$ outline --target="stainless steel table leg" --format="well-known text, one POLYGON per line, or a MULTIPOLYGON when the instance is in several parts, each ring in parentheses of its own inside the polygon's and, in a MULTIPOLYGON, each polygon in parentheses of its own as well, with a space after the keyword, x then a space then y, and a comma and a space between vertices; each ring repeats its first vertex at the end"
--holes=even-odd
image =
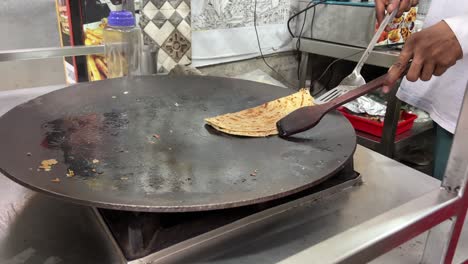
POLYGON ((301 55, 301 60, 299 66, 300 69, 299 74, 299 89, 304 88, 305 88, 307 75, 308 65, 309 58, 309 54, 306 52, 302 52, 301 55))
MULTIPOLYGON (((400 116, 401 101, 396 97, 397 89, 393 89, 388 96, 387 104, 387 108, 385 117, 384 122, 383 132, 380 145, 380 153, 388 157, 392 158, 394 154, 395 144, 395 140, 396 130, 400 116)), ((395 86, 399 87, 399 83, 395 86)))
POLYGON ((462 108, 455 133, 452 148, 442 184, 442 187, 448 192, 456 193, 459 198, 459 203, 456 214, 452 218, 449 228, 443 225, 436 226, 429 233, 423 257, 423 263, 452 263, 459 238, 462 230, 468 207, 468 194, 467 190, 468 176, 468 149, 465 144, 468 140, 468 84, 462 108), (446 236, 441 239, 440 234, 445 232, 446 236))

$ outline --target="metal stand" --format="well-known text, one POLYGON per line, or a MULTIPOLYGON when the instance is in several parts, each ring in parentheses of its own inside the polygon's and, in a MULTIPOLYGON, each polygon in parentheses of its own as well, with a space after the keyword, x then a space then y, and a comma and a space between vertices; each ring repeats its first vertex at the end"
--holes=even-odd
POLYGON ((468 179, 468 149, 465 144, 468 140, 468 85, 462 107, 447 168, 441 188, 430 192, 418 198, 325 241, 288 259, 288 261, 298 261, 308 259, 321 259, 322 263, 363 263, 369 261, 426 231, 430 230, 423 256, 422 263, 452 263, 467 212, 468 208, 468 195, 466 191, 468 179))
POLYGON ((442 187, 446 192, 455 194, 457 202, 453 205, 454 209, 454 213, 450 217, 448 228, 443 225, 438 226, 431 230, 429 234, 423 258, 423 263, 451 263, 453 259, 468 208, 468 196, 467 192, 468 172, 468 149, 466 145, 468 141, 468 84, 465 95, 462 108, 457 126, 450 156, 442 184, 442 187), (445 234, 445 240, 440 237, 445 234), (436 248, 432 245, 438 245, 436 248))

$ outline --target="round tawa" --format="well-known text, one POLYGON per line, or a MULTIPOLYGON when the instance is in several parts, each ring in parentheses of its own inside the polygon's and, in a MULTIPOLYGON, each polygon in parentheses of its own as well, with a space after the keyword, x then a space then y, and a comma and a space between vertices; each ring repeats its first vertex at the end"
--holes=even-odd
POLYGON ((130 79, 117 79, 80 84, 50 93, 18 106, 0 118, 0 171, 17 182, 32 189, 86 205, 124 210, 166 212, 197 211, 227 208, 263 202, 297 192, 317 184, 340 170, 353 155, 356 145, 354 130, 345 118, 337 112, 327 115, 315 128, 289 139, 282 139, 276 136, 264 138, 251 138, 232 136, 217 131, 204 124, 204 118, 241 110, 293 93, 293 91, 274 86, 242 80, 200 76, 180 77, 143 76, 130 79), (57 164, 53 165, 40 167, 43 160, 56 160, 57 164))

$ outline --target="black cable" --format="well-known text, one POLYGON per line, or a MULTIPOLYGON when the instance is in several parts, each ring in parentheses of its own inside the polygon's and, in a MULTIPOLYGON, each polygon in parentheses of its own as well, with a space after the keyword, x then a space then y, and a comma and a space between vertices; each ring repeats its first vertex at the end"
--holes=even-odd
MULTIPOLYGON (((301 39, 305 25, 307 18, 307 11, 304 15, 303 23, 299 34, 298 41, 296 43, 296 49, 298 50, 300 49, 300 45, 301 39)), ((306 8, 308 8, 313 2, 311 1, 307 6, 306 8)), ((314 14, 315 12, 315 5, 314 7, 314 14)))
POLYGON ((286 82, 289 86, 294 87, 288 80, 271 66, 266 60, 262 50, 259 36, 257 26, 257 0, 254 0, 254 27, 256 35, 257 41, 258 46, 261 57, 265 65, 269 68, 279 76, 286 82))
POLYGON ((311 22, 311 29, 310 38, 313 39, 313 27, 315 19, 316 11, 316 6, 312 7, 314 8, 311 22))
MULTIPOLYGON (((316 11, 316 6, 325 2, 327 1, 322 1, 314 3, 315 2, 311 1, 304 10, 300 11, 298 14, 304 11, 305 12, 302 26, 296 43, 296 51, 300 51, 301 42, 303 31, 307 18, 307 13, 306 11, 312 8, 313 8, 313 13, 311 25, 311 36, 312 38, 313 27, 316 11)), ((301 64, 299 62, 297 72, 297 78, 300 79, 301 64)), ((291 34, 291 31, 289 27, 289 19, 288 24, 288 29, 291 34)), ((297 14, 293 16, 293 17, 297 15, 297 14)))
POLYGON ((321 1, 313 3, 311 6, 310 3, 307 7, 295 14, 289 18, 287 24, 288 30, 291 36, 292 37, 294 38, 295 36, 292 31, 290 27, 290 22, 296 17, 305 12, 306 12, 312 8, 313 8, 319 4, 325 3, 327 1, 325 0, 321 0, 321 1))

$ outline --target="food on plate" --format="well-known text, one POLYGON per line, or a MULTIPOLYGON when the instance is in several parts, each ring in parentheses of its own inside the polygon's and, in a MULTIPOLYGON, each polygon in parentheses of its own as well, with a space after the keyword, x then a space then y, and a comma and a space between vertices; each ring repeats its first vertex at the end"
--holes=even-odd
POLYGON ((378 43, 379 43, 388 39, 388 32, 384 31, 381 35, 377 42, 378 43))
POLYGON ((403 16, 399 16, 401 17, 396 18, 395 17, 391 23, 394 24, 398 24, 402 22, 403 20, 403 16))
POLYGON ((205 119, 206 123, 219 131, 229 134, 250 137, 264 137, 278 134, 276 124, 279 120, 293 111, 301 107, 314 105, 313 98, 307 89, 301 89, 300 91, 291 95, 274 100, 253 108, 243 110, 238 112, 226 114, 210 118, 205 119))
POLYGON ((411 8, 409 12, 407 13, 405 18, 405 22, 412 22, 416 21, 417 12, 415 7, 411 8))
POLYGON ((401 35, 404 41, 406 41, 411 35, 411 31, 407 28, 401 28, 401 35))
POLYGON ((399 29, 395 29, 395 30, 390 31, 388 35, 389 40, 394 43, 399 42, 401 39, 399 31, 400 31, 399 29))

